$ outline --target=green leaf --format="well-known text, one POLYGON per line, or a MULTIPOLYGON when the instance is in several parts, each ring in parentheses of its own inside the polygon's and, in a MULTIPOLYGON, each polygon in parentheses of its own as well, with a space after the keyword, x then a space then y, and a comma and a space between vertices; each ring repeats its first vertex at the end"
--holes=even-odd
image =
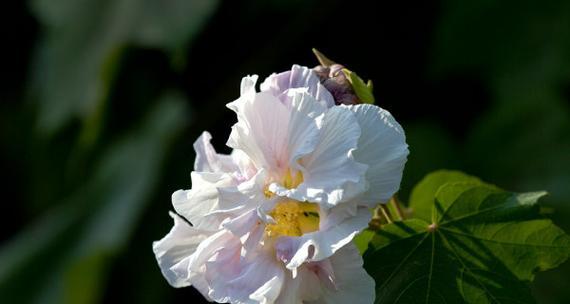
POLYGON ((357 96, 363 103, 374 104, 375 100, 372 92, 373 88, 372 81, 370 80, 366 83, 354 72, 347 69, 343 69, 343 71, 347 77, 352 86, 352 87, 355 92, 357 96))
POLYGON ((368 245, 374 236, 374 232, 372 230, 366 229, 361 232, 357 235, 355 237, 353 240, 354 243, 358 249, 361 255, 368 249, 368 245))
POLYGON ((173 140, 185 123, 185 102, 176 94, 166 94, 140 123, 138 127, 122 135, 116 143, 105 150, 95 170, 86 184, 9 243, 0 252, 0 303, 96 303, 102 295, 101 289, 104 285, 109 264, 123 249, 155 187, 160 180, 161 166, 173 140))
POLYGON ((508 192, 482 182, 475 178, 454 171, 441 171, 427 176, 413 192, 414 206, 423 210, 420 218, 385 225, 372 239, 369 250, 364 255, 366 269, 376 281, 377 303, 534 303, 528 285, 533 280, 535 272, 554 268, 566 260, 570 253, 570 237, 548 219, 542 218, 536 201, 546 193, 538 192, 520 194, 508 192), (426 213, 429 208, 430 218, 426 219, 426 213))
POLYGON ((431 221, 432 219, 433 200, 437 191, 438 191, 441 186, 449 182, 464 182, 477 184, 481 184, 481 182, 478 178, 470 176, 459 171, 445 170, 439 170, 429 174, 416 185, 412 191, 409 205, 413 210, 414 217, 427 221, 431 221))

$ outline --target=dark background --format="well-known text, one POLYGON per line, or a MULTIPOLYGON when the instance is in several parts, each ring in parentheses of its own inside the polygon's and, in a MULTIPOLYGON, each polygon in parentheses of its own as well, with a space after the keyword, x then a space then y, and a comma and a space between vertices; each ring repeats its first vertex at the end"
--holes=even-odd
MULTIPOLYGON (((0 214, 0 303, 77 303, 120 302, 134 303, 201 302, 194 288, 172 289, 162 277, 151 249, 152 241, 162 238, 171 227, 170 194, 177 189, 189 188, 194 155, 192 143, 204 129, 213 133, 215 148, 228 153, 224 145, 235 117, 224 105, 238 97, 241 77, 250 73, 262 76, 289 69, 292 64, 317 65, 310 48, 315 47, 375 84, 376 104, 389 110, 405 128, 411 152, 399 196, 405 201, 413 185, 425 174, 439 168, 459 169, 512 191, 548 190, 551 195, 543 200, 556 223, 570 232, 570 50, 570 1, 342 1, 272 0, 268 1, 104 0, 15 0, 1 11, 2 38, 0 96, 0 164, 2 171, 0 214)), ((538 274, 533 289, 539 303, 568 303, 570 296, 570 266, 568 262, 558 269, 538 274)))

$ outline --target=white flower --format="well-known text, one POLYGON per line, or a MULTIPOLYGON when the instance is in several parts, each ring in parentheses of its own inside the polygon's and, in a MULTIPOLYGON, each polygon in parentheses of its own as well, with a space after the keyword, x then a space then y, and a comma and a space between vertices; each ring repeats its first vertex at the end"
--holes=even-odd
POLYGON ((397 191, 408 152, 403 130, 388 112, 374 105, 334 106, 334 99, 319 82, 312 70, 294 65, 291 71, 272 75, 261 84, 261 92, 255 92, 256 75, 242 79, 240 98, 228 105, 238 116, 227 144, 234 149, 230 156, 217 154, 210 143, 211 136, 206 132, 194 143, 197 155, 192 178, 192 189, 175 191, 172 198, 174 209, 193 225, 173 213, 174 226, 169 234, 152 246, 165 278, 173 287, 194 286, 208 299, 219 302, 244 303, 300 303, 310 301, 330 303, 372 303, 374 299, 374 283, 362 267, 362 259, 350 240, 367 225, 370 219, 370 208, 386 201, 397 191))

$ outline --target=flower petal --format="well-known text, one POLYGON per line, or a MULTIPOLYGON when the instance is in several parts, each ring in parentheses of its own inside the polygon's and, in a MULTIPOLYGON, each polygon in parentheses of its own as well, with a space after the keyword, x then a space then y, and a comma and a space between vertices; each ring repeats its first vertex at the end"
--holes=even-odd
POLYGON ((269 190, 281 196, 286 196, 299 201, 308 201, 322 204, 325 208, 329 208, 354 197, 365 190, 363 179, 367 166, 356 162, 352 155, 361 133, 360 128, 353 114, 348 109, 340 107, 333 107, 326 112, 318 143, 314 151, 309 155, 303 157, 298 161, 302 171, 304 180, 297 188, 287 189, 277 184, 271 184, 269 190))
POLYGON ((362 132, 358 142, 358 148, 354 153, 354 157, 357 161, 368 165, 369 167, 366 173, 366 179, 369 185, 368 190, 358 197, 358 201, 371 207, 379 203, 384 203, 388 201, 399 188, 402 177, 404 167, 409 153, 403 129, 389 112, 379 107, 372 105, 362 104, 348 107, 356 116, 362 132))
POLYGON ((233 162, 232 156, 229 155, 217 154, 210 142, 212 136, 207 132, 203 132, 201 136, 194 142, 194 148, 196 153, 196 157, 194 165, 194 171, 218 173, 239 171, 239 167, 233 162))
POLYGON ((235 149, 239 149, 245 152, 253 162, 257 168, 284 170, 287 164, 287 132, 290 116, 290 111, 275 97, 266 93, 258 93, 247 98, 241 98, 227 105, 238 114, 238 122, 232 127, 232 131, 228 140, 227 145, 235 149))
POLYGON ((255 86, 257 82, 258 78, 258 75, 250 75, 252 76, 247 76, 242 78, 240 89, 240 95, 255 94, 256 90, 255 91, 255 86))
POLYGON ((293 65, 291 70, 277 74, 273 74, 266 78, 260 87, 262 92, 268 92, 273 95, 278 97, 282 100, 286 99, 285 95, 287 90, 297 88, 301 88, 306 89, 308 93, 312 96, 323 106, 328 108, 334 106, 334 99, 333 97, 320 82, 318 76, 309 68, 297 65, 293 65))
POLYGON ((237 250, 239 252, 241 245, 238 238, 234 236, 227 230, 221 230, 216 233, 203 240, 198 246, 188 262, 188 266, 191 271, 198 272, 203 272, 205 263, 221 251, 233 251, 237 250))
POLYGON ((334 284, 335 288, 329 288, 326 281, 321 280, 322 292, 322 303, 332 304, 357 303, 373 303, 375 298, 375 282, 367 273, 363 267, 363 260, 355 246, 352 243, 345 246, 334 255, 330 257, 330 262, 334 275, 334 284))
POLYGON ((170 215, 174 220, 174 225, 170 232, 162 239, 153 243, 153 249, 162 273, 172 287, 182 287, 191 285, 194 274, 189 271, 188 268, 190 257, 196 250, 199 244, 212 233, 197 229, 191 226, 176 214, 171 212, 170 215))
POLYGON ((287 291, 281 293, 276 301, 276 304, 296 304, 311 303, 319 298, 320 294, 320 284, 319 279, 314 273, 303 267, 301 267, 295 279, 289 275, 285 276, 284 284, 282 290, 287 291))
POLYGON ((322 122, 326 108, 322 106, 310 95, 306 91, 291 90, 286 93, 291 99, 291 113, 288 131, 288 143, 287 148, 289 157, 288 162, 288 166, 296 170, 301 170, 298 163, 298 159, 313 152, 317 145, 319 140, 320 129, 322 126, 322 122))
POLYGON ((284 278, 284 273, 283 269, 272 256, 263 251, 257 256, 249 260, 220 260, 216 257, 209 261, 207 267, 207 277, 212 287, 209 296, 216 301, 222 303, 230 302, 233 303, 273 303, 281 292, 284 278), (234 269, 228 270, 228 266, 234 269))
POLYGON ((350 243, 354 236, 367 227, 371 218, 371 214, 368 208, 342 205, 320 213, 324 214, 321 219, 320 230, 305 234, 299 237, 282 237, 278 239, 275 246, 277 251, 277 256, 287 263, 286 267, 293 270, 299 267, 306 262, 323 260, 331 256, 338 250, 347 244, 350 243))
POLYGON ((275 303, 284 304, 295 303, 299 304, 306 303, 365 303, 373 303, 375 296, 375 285, 374 281, 366 272, 363 268, 363 260, 355 246, 351 243, 346 245, 329 258, 322 261, 309 263, 302 265, 298 270, 298 275, 294 278, 286 276, 283 288, 286 292, 283 291, 275 303))
POLYGON ((195 226, 204 229, 217 229, 220 222, 206 221, 204 216, 212 212, 219 210, 220 201, 219 188, 234 186, 235 182, 233 178, 226 174, 217 173, 197 172, 193 171, 191 176, 193 187, 191 190, 179 190, 173 193, 172 198, 173 206, 177 213, 183 216, 195 226))

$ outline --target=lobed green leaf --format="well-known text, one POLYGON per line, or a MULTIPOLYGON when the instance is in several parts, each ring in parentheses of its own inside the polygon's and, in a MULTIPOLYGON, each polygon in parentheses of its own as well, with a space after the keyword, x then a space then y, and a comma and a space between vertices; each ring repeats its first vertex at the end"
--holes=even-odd
POLYGON ((537 201, 546 192, 537 192, 520 194, 508 192, 482 182, 476 178, 455 171, 439 171, 429 175, 414 189, 410 205, 418 209, 417 218, 386 225, 374 236, 364 257, 366 270, 376 279, 377 303, 534 303, 528 284, 533 280, 535 272, 554 268, 566 260, 570 253, 570 237, 548 219, 542 217, 537 201))

